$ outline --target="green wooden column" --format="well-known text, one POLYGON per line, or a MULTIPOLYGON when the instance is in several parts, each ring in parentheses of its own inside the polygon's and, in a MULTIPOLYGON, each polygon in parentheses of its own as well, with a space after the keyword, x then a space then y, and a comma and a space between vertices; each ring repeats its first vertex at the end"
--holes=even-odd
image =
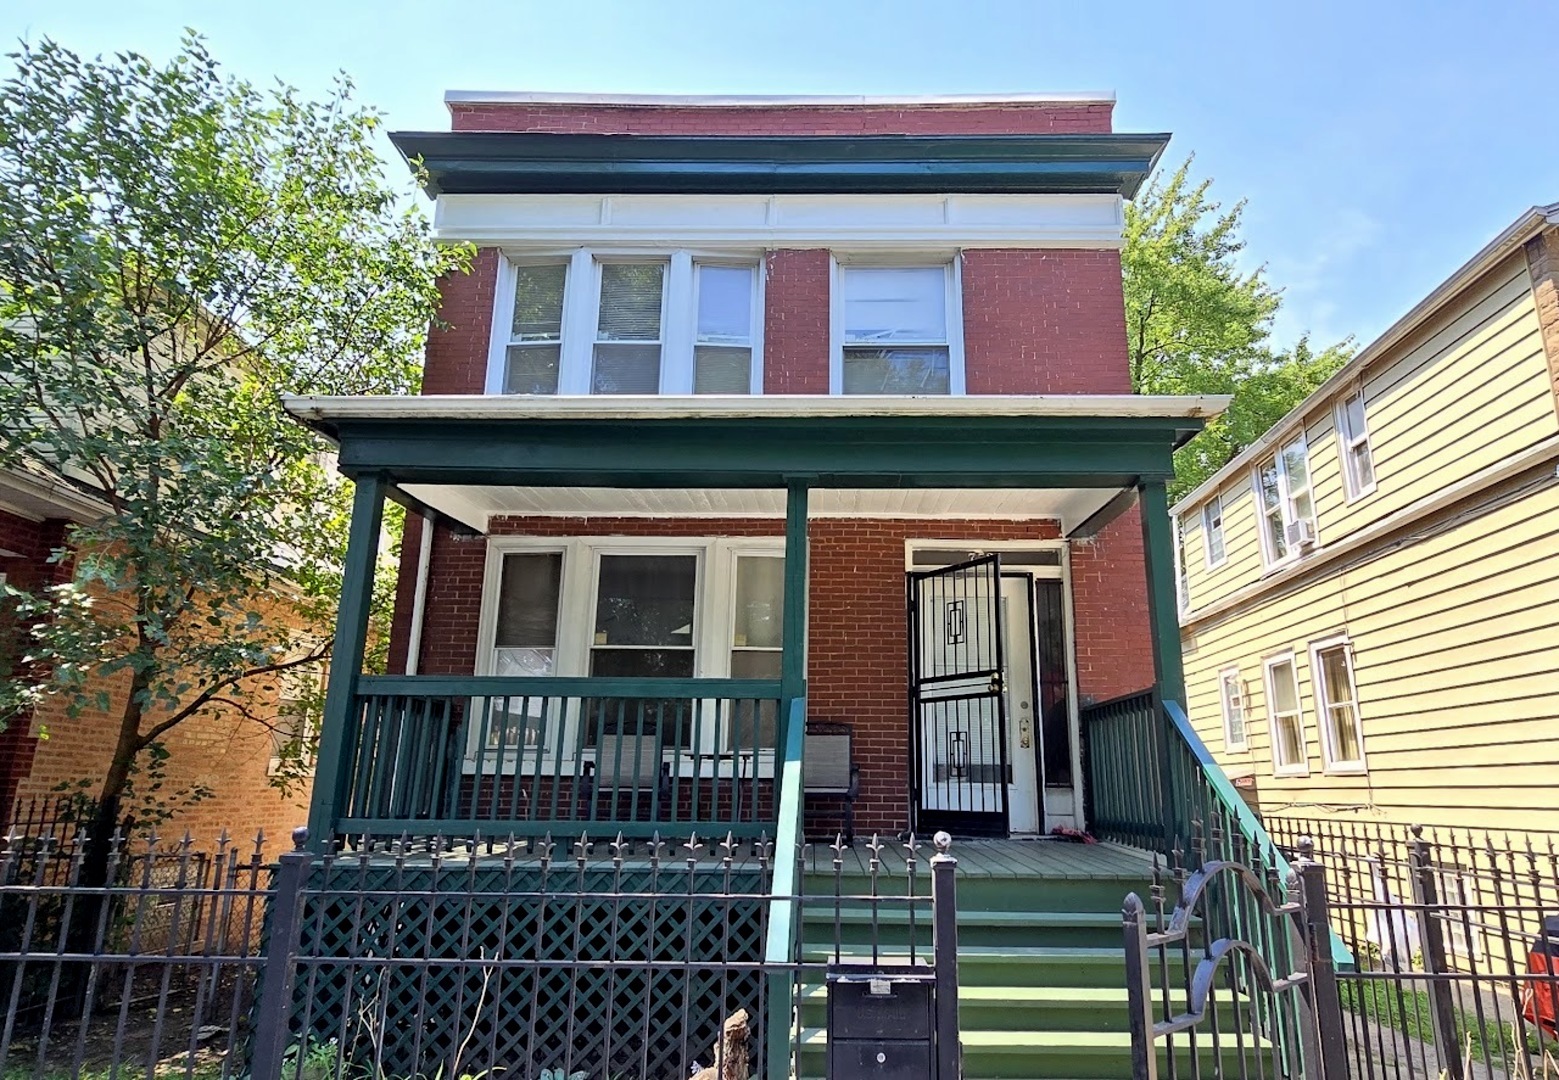
POLYGON ((1139 483, 1138 491, 1144 546, 1147 594, 1155 675, 1161 697, 1185 705, 1185 687, 1178 611, 1173 524, 1168 512, 1167 490, 1162 480, 1139 483))
POLYGON ((361 476, 356 481, 348 543, 329 672, 309 819, 310 847, 322 851, 342 808, 347 773, 346 758, 356 743, 354 699, 363 664, 386 485, 383 475, 361 476))
POLYGON ((804 696, 806 691, 805 638, 807 623, 808 559, 808 478, 787 479, 787 507, 785 541, 784 615, 782 630, 782 664, 781 673, 782 695, 787 701, 804 696))

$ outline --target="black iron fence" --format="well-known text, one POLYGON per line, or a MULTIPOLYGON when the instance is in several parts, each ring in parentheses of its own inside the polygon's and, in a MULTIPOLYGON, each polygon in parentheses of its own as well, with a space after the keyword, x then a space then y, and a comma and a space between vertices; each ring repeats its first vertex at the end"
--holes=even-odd
POLYGON ((92 1076, 367 1080, 502 1077, 517 1080, 678 1080, 825 1074, 827 1054, 844 1046, 828 1030, 834 986, 854 986, 856 1004, 880 1010, 896 983, 933 989, 924 1053, 951 1080, 957 1063, 956 901, 947 842, 935 857, 911 839, 903 877, 882 872, 875 838, 867 876, 847 876, 841 841, 828 887, 818 882, 815 858, 810 890, 776 894, 774 847, 767 841, 598 837, 448 840, 435 837, 334 845, 324 854, 310 853, 300 829, 295 850, 272 862, 228 844, 202 860, 187 845, 113 841, 105 871, 80 835, 11 844, 0 857, 0 1076, 7 1080, 92 1076), (172 879, 156 877, 164 863, 176 867, 172 879), (120 868, 129 861, 141 869, 132 880, 120 868), (164 931, 148 932, 155 912, 164 931))
POLYGON ((1281 846, 1293 850, 1308 836, 1327 873, 1332 926, 1355 961, 1339 978, 1352 1072, 1361 1077, 1559 1076, 1559 850, 1552 835, 1528 834, 1517 841, 1471 830, 1431 829, 1358 819, 1310 819, 1270 817, 1265 824, 1281 846))

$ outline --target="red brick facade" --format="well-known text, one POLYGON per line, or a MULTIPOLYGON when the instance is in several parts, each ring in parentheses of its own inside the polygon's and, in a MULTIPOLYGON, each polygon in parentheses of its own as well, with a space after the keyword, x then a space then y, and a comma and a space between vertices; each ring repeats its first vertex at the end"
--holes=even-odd
POLYGON ((1054 102, 1038 103, 739 106, 709 106, 513 103, 451 103, 452 130, 580 134, 806 136, 986 134, 990 135, 1106 133, 1111 130, 1112 102, 1054 102))

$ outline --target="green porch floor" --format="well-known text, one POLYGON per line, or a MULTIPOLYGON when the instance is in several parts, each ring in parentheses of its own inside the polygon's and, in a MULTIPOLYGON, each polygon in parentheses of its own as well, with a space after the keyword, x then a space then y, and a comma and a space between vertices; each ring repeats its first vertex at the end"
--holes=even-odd
MULTIPOLYGON (((1046 839, 1018 840, 980 840, 954 841, 949 851, 958 861, 958 879, 979 878, 1146 881, 1153 871, 1153 857, 1144 851, 1109 842, 1086 844, 1046 839)), ((846 876, 868 875, 874 854, 868 839, 857 837, 855 844, 840 851, 841 871, 846 876)), ((884 841, 875 856, 880 860, 879 874, 904 876, 908 849, 899 841, 884 841)), ((836 851, 828 844, 811 843, 804 852, 804 868, 808 875, 833 874, 836 851)), ((930 858, 937 852, 929 842, 920 844, 917 853, 917 876, 930 877, 930 858)))

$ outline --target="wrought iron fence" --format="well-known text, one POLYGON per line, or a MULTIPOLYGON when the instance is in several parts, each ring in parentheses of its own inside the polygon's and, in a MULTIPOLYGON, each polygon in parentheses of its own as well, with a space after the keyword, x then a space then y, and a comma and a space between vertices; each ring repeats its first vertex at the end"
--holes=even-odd
POLYGON ((90 887, 92 850, 79 835, 45 842, 69 867, 64 881, 50 882, 19 849, 0 856, 0 908, 9 936, 0 940, 0 1001, 7 1007, 0 1042, 0 1078, 109 1076, 317 1080, 503 1076, 517 1080, 675 1080, 822 1074, 829 1043, 820 1008, 831 976, 917 977, 934 984, 939 1045, 957 1062, 954 863, 943 842, 926 891, 924 850, 911 839, 903 879, 881 871, 881 844, 873 838, 868 876, 848 877, 843 840, 835 848, 833 888, 779 895, 774 848, 766 839, 575 837, 365 840, 310 853, 300 829, 296 849, 269 863, 261 857, 263 837, 243 853, 228 845, 202 862, 183 844, 170 852, 181 872, 166 884, 155 879, 161 845, 114 842, 106 885, 90 887), (808 933, 807 948, 767 950, 771 914, 781 909, 808 933), (147 927, 160 906, 173 930, 153 943, 147 927), (126 882, 116 863, 140 859, 141 877, 126 882))
POLYGON ((1339 977, 1352 1074, 1367 1078, 1505 1076, 1559 1076, 1559 850, 1552 836, 1529 834, 1517 843, 1470 830, 1430 829, 1364 820, 1270 817, 1266 824, 1282 846, 1296 849, 1302 838, 1313 837, 1314 851, 1327 868, 1332 924, 1356 962, 1339 977))

